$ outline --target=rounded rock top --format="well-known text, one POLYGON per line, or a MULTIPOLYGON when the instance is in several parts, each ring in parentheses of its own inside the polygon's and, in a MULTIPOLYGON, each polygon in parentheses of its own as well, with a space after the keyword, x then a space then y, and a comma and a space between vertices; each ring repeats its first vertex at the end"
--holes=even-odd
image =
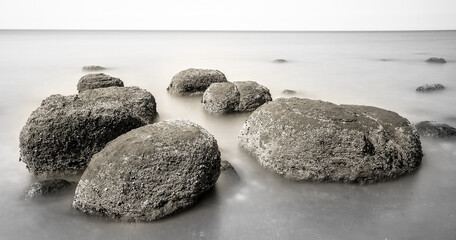
POLYGON ((191 69, 184 70, 180 72, 173 77, 171 82, 167 89, 171 94, 182 95, 200 95, 213 83, 224 82, 228 82, 225 76, 220 70, 205 69, 201 69, 189 68, 191 69))
POLYGON ((110 76, 103 73, 96 73, 94 74, 88 74, 82 77, 79 81, 77 85, 77 89, 79 93, 80 93, 86 90, 100 88, 104 88, 113 86, 122 87, 124 86, 124 84, 119 78, 115 78, 110 76))
POLYGON ((88 167, 82 176, 76 189, 73 207, 84 213, 103 216, 124 221, 150 221, 155 220, 192 205, 197 199, 199 195, 213 187, 220 174, 221 162, 217 142, 211 134, 198 125, 188 121, 180 120, 170 120, 145 126, 131 131, 113 140, 102 150, 94 155, 88 167))
POLYGON ((371 106, 341 105, 315 100, 296 98, 281 98, 265 104, 254 111, 246 121, 239 136, 240 145, 254 156, 262 166, 289 179, 297 181, 303 180, 316 181, 371 183, 397 178, 413 171, 419 167, 422 156, 421 143, 415 128, 404 118, 393 112, 371 106))

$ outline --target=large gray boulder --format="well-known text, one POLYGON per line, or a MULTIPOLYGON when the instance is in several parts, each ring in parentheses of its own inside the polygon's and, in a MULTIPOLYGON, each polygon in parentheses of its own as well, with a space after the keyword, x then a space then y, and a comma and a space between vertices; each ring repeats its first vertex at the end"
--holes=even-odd
POLYGON ((94 155, 88 167, 82 176, 75 193, 73 207, 85 213, 128 221, 151 221, 165 216, 192 205, 197 199, 199 195, 213 187, 219 176, 221 164, 220 155, 216 140, 211 134, 201 127, 188 121, 176 120, 171 120, 145 126, 131 131, 113 140, 101 151, 94 155))
POLYGON ((110 76, 103 73, 99 73, 95 74, 88 74, 82 77, 79 81, 77 85, 78 92, 80 93, 86 90, 100 88, 104 88, 114 86, 122 87, 125 85, 124 84, 119 78, 115 78, 110 76))
POLYGON ((240 94, 240 99, 238 107, 237 106, 236 111, 241 112, 246 112, 253 111, 260 106, 269 101, 272 101, 272 98, 268 88, 253 81, 239 81, 237 82, 233 82, 236 86, 240 94))
POLYGON ((213 83, 224 82, 228 82, 225 76, 220 70, 203 69, 199 69, 189 68, 191 69, 184 70, 175 75, 172 79, 171 83, 167 89, 170 93, 178 95, 200 95, 213 83))
POLYGON ((133 129, 153 122, 157 114, 155 99, 149 92, 136 87, 110 87, 83 91, 80 95, 63 96, 59 95, 53 95, 44 100, 39 108, 33 112, 20 132, 20 160, 26 164, 29 171, 38 176, 70 175, 76 174, 85 169, 93 154, 101 150, 111 140, 133 129))
POLYGON ((217 113, 219 114, 233 112, 236 110, 239 105, 240 101, 240 94, 236 85, 230 82, 225 82, 221 83, 215 83, 211 84, 209 88, 204 92, 202 100, 203 109, 204 109, 213 113, 217 113))
POLYGON ((203 108, 208 111, 214 113, 244 112, 254 111, 253 110, 265 103, 272 100, 269 90, 265 87, 253 81, 242 81, 236 82, 214 83, 204 92, 202 100, 203 108))
POLYGON ((419 167, 422 157, 421 143, 415 128, 404 118, 393 112, 370 106, 338 105, 332 103, 314 100, 295 98, 282 98, 265 104, 252 113, 243 126, 239 137, 241 146, 255 156, 262 166, 292 180, 301 180, 370 183, 396 178, 411 172, 419 167))
POLYGON ((421 136, 431 137, 438 138, 456 138, 456 128, 453 127, 447 124, 435 122, 436 121, 423 121, 416 124, 415 125, 418 131, 421 136))

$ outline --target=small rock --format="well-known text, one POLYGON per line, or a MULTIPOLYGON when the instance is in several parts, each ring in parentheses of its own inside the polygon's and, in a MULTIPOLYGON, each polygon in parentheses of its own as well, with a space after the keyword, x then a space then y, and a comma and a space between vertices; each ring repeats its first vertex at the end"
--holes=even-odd
POLYGON ((95 74, 88 74, 82 77, 79 81, 77 85, 78 92, 80 93, 86 90, 100 88, 104 88, 114 86, 122 87, 125 85, 124 84, 119 78, 115 78, 110 76, 103 73, 99 73, 95 74))
POLYGON ((62 179, 54 179, 50 180, 45 180, 36 182, 30 185, 30 186, 25 197, 26 200, 44 197, 60 192, 66 189, 67 189, 73 185, 72 183, 62 179))
POLYGON ((240 94, 235 84, 230 82, 225 82, 221 83, 215 83, 211 84, 209 88, 204 92, 202 100, 203 109, 204 109, 213 113, 220 113, 218 114, 225 113, 234 112, 239 105, 240 99, 240 94))
POLYGON ((423 121, 416 124, 415 125, 420 135, 429 137, 440 138, 452 138, 456 137, 456 128, 453 127, 447 124, 442 123, 438 123, 434 121, 423 121))
POLYGON ((446 63, 446 60, 443 58, 432 57, 428 59, 427 58, 426 62, 431 63, 446 63))
POLYGON ((272 62, 277 63, 287 63, 287 60, 283 59, 276 59, 272 62))
POLYGON ((404 118, 393 112, 374 107, 350 105, 337 105, 332 103, 314 100, 295 98, 280 98, 263 105, 254 111, 245 122, 239 136, 240 145, 254 156, 262 166, 294 181, 306 180, 315 181, 370 183, 378 182, 396 178, 415 171, 421 163, 422 153, 420 139, 414 127, 404 118))
POLYGON ((101 66, 95 65, 91 65, 89 66, 83 66, 83 71, 101 71, 107 69, 101 66))
POLYGON ((110 141, 118 136, 141 126, 152 123, 157 114, 155 100, 149 92, 136 87, 109 87, 83 91, 81 94, 67 96, 53 95, 44 100, 39 108, 33 111, 20 133, 20 161, 26 163, 28 170, 35 175, 45 177, 52 176, 71 175, 79 173, 85 169, 93 154, 99 151, 110 141))
POLYGON ((196 202, 199 196, 213 187, 218 179, 220 172, 221 162, 217 142, 211 134, 201 127, 188 121, 178 120, 171 120, 148 125, 131 131, 113 140, 102 150, 94 155, 77 186, 73 203, 74 208, 84 213, 103 216, 126 221, 150 221, 158 219, 188 207, 196 202))
POLYGON ((226 160, 222 160, 221 163, 221 171, 229 171, 234 170, 233 166, 227 161, 226 160))
POLYGON ((204 69, 197 69, 191 68, 180 72, 173 77, 171 83, 167 89, 170 93, 178 95, 200 95, 213 83, 223 82, 227 82, 225 75, 220 71, 216 70, 204 69))
POLYGON ((298 93, 294 90, 292 90, 286 89, 282 91, 283 94, 292 95, 298 93))
POLYGON ((441 84, 425 84, 421 86, 420 86, 417 88, 416 89, 417 92, 431 92, 436 91, 443 90, 446 88, 441 84))

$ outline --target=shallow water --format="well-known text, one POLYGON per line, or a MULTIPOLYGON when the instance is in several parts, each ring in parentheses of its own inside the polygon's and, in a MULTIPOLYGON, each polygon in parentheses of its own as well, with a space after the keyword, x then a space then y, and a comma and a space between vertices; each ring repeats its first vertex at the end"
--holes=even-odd
POLYGON ((166 88, 174 74, 186 68, 210 68, 222 70, 230 81, 254 80, 270 88, 273 98, 288 97, 280 92, 285 89, 297 90, 296 96, 347 104, 371 105, 395 111, 412 121, 435 120, 456 126, 456 32, 368 32, 346 33, 327 32, 317 33, 231 32, 148 32, 82 31, 0 31, 0 133, 0 239, 382 239, 454 239, 456 232, 456 142, 422 138, 424 156, 421 168, 416 173, 391 182, 369 185, 300 182, 290 182, 263 169, 237 145, 237 135, 248 114, 212 115, 202 110, 199 97, 177 97, 167 94, 166 88), (179 118, 188 119, 206 128, 217 138, 223 159, 230 161, 240 176, 223 173, 214 189, 203 196, 198 204, 185 211, 152 223, 120 223, 80 214, 71 209, 72 191, 38 201, 23 201, 26 188, 36 180, 19 160, 18 135, 30 113, 40 105, 41 100, 52 94, 75 94, 77 81, 83 75, 82 66, 92 64, 108 67, 105 73, 122 79, 126 85, 134 85, 148 90, 156 97, 160 120, 179 118), (415 92, 415 88, 426 83, 441 83, 447 87, 440 93, 422 94, 415 92), (443 57, 449 62, 445 64, 428 64, 423 61, 432 56, 443 57), (278 58, 286 59, 288 63, 273 63, 278 58))

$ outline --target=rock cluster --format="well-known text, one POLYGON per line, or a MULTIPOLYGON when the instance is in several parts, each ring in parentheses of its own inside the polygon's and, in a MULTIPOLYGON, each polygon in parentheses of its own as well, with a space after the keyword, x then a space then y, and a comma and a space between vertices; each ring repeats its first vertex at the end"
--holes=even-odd
POLYGON ((424 84, 424 85, 417 87, 416 90, 418 92, 431 92, 436 91, 443 90, 446 88, 441 84, 424 84))
POLYGON ((292 180, 330 181, 343 182, 371 183, 396 178, 414 171, 420 164, 422 157, 421 143, 415 128, 404 118, 393 112, 369 106, 341 105, 320 101, 296 98, 282 98, 265 104, 253 112, 244 124, 239 137, 241 146, 255 156, 262 166, 292 180))
POLYGON ((223 82, 227 82, 225 75, 221 71, 208 69, 199 69, 189 68, 191 69, 184 70, 175 75, 172 79, 171 83, 167 89, 171 94, 182 95, 200 95, 213 83, 223 82))
POLYGON ((272 99, 269 90, 265 87, 253 81, 239 81, 241 82, 236 82, 214 83, 203 93, 202 104, 204 109, 210 112, 215 113, 244 112, 252 111, 266 102, 271 101, 272 99))
POLYGON ((436 121, 423 121, 416 124, 415 125, 420 135, 423 136, 439 138, 456 138, 456 128, 453 127, 447 124, 435 122, 436 121))
POLYGON ((88 74, 82 77, 79 81, 77 85, 77 89, 79 93, 80 93, 86 90, 92 89, 109 87, 114 86, 122 87, 125 85, 124 84, 119 78, 115 78, 110 76, 103 73, 98 73, 96 74, 88 74))
POLYGON ((63 96, 59 95, 53 95, 44 100, 38 108, 33 112, 20 132, 20 161, 25 162, 30 172, 38 176, 71 175, 84 170, 93 154, 101 150, 111 140, 133 129, 153 122, 157 114, 155 100, 151 93, 137 87, 110 87, 83 91, 78 95, 63 96))
POLYGON ((94 155, 87 169, 82 176, 76 190, 73 207, 85 213, 105 216, 111 218, 129 221, 151 221, 165 216, 192 205, 197 199, 199 195, 211 188, 219 177, 221 165, 220 154, 215 138, 203 128, 189 121, 177 120, 171 120, 145 126, 131 131, 113 140, 101 151, 94 155))

